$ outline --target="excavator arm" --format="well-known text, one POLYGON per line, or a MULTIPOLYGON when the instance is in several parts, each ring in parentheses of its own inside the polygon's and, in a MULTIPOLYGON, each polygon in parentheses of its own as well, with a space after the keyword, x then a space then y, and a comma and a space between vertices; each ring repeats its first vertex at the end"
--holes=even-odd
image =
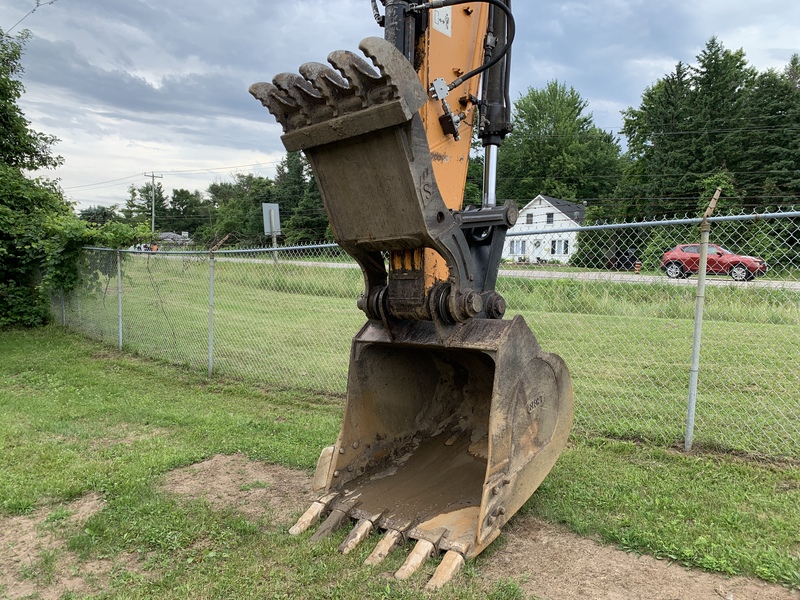
POLYGON ((508 131, 508 58, 514 23, 506 0, 442 0, 416 6, 402 0, 386 0, 384 16, 373 6, 386 38, 366 38, 359 47, 366 58, 349 51, 332 51, 327 63, 305 63, 296 73, 282 73, 249 89, 284 127, 283 142, 288 151, 303 150, 311 165, 338 244, 358 262, 364 275, 364 290, 357 304, 368 320, 352 341, 345 412, 337 443, 322 452, 313 483, 320 496, 289 532, 298 535, 328 515, 311 537, 313 541, 329 534, 351 519, 357 524, 339 548, 346 553, 377 529, 386 533, 366 562, 379 563, 394 546, 409 538, 418 542, 396 577, 410 577, 428 556, 446 552, 428 588, 443 586, 466 559, 476 556, 499 535, 501 526, 528 500, 566 445, 573 414, 572 386, 567 369, 560 357, 543 352, 521 316, 505 321, 505 300, 494 290, 506 231, 518 215, 512 203, 495 206, 492 165, 488 165, 482 208, 460 210, 474 125, 478 126, 489 160, 508 131))

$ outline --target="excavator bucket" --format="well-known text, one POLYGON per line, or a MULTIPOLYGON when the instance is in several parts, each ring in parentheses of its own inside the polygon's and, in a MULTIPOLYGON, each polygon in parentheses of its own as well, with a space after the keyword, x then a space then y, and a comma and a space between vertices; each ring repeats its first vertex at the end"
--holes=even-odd
POLYGON ((428 98, 411 64, 390 44, 379 38, 368 38, 359 45, 377 68, 353 53, 338 51, 328 57, 335 70, 316 62, 303 65, 299 75, 282 73, 270 83, 253 84, 250 90, 284 126, 283 143, 290 150, 303 150, 311 164, 338 243, 360 264, 366 286, 358 304, 369 320, 352 341, 344 421, 336 444, 322 451, 313 484, 320 496, 289 531, 298 535, 325 517, 310 538, 316 541, 354 520, 355 526, 339 548, 348 553, 376 530, 385 532, 366 562, 376 565, 396 546, 411 538, 418 542, 396 577, 403 579, 413 574, 428 557, 446 552, 428 588, 439 588, 466 560, 482 552, 499 534, 502 526, 525 503, 551 469, 567 442, 573 415, 572 385, 566 366, 558 356, 543 352, 521 315, 504 321, 505 301, 494 289, 505 232, 517 217, 513 205, 455 212, 445 207, 434 176, 425 131, 417 111, 428 98), (425 253, 433 253, 447 264, 447 279, 431 282, 422 265, 425 253))

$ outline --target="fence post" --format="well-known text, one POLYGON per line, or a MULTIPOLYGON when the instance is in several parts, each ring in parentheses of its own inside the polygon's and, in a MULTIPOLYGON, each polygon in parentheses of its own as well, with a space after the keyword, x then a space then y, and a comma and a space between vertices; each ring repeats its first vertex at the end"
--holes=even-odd
POLYGON ((209 251, 209 310, 208 333, 208 376, 211 377, 213 373, 213 356, 214 334, 214 264, 214 256, 213 251, 209 251))
POLYGON ((65 292, 63 286, 61 289, 61 315, 62 327, 66 329, 66 307, 65 292))
POLYGON ((693 442, 697 389, 699 374, 699 365, 702 327, 705 293, 707 259, 710 227, 708 219, 712 214, 721 193, 721 189, 717 188, 703 217, 701 225, 701 235, 700 258, 698 269, 698 278, 694 327, 694 333, 691 364, 688 403, 684 447, 685 451, 691 451, 693 442))
POLYGON ((123 330, 122 307, 122 279, 121 258, 121 254, 120 250, 116 250, 117 272, 118 310, 118 347, 120 351, 123 349, 123 330))
POLYGON ((273 260, 274 264, 278 265, 277 250, 277 235, 276 230, 274 210, 270 209, 269 211, 270 225, 272 237, 273 256, 273 260))

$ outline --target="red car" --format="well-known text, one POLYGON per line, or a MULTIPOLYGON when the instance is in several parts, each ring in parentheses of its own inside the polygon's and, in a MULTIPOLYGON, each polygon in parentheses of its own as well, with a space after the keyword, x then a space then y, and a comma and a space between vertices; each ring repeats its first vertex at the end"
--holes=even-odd
MULTIPOLYGON (((765 274, 768 269, 766 262, 761 258, 736 254, 719 245, 709 243, 706 274, 715 274, 730 275, 735 281, 748 281, 756 276, 765 274)), ((700 244, 681 244, 664 253, 661 263, 661 268, 669 278, 684 278, 698 272, 700 257, 700 244)))

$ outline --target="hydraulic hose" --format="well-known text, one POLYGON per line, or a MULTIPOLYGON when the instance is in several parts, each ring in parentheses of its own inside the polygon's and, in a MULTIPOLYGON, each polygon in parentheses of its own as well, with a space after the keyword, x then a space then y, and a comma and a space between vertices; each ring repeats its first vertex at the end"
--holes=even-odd
MULTIPOLYGON (((502 0, 477 0, 477 1, 490 4, 497 7, 505 13, 506 17, 506 28, 507 30, 506 41, 501 51, 488 62, 458 78, 448 85, 448 90, 452 90, 459 86, 465 81, 489 69, 500 61, 509 52, 515 36, 515 22, 510 9, 502 0)), ((410 5, 408 11, 428 10, 470 3, 476 0, 435 0, 424 4, 410 5)))

